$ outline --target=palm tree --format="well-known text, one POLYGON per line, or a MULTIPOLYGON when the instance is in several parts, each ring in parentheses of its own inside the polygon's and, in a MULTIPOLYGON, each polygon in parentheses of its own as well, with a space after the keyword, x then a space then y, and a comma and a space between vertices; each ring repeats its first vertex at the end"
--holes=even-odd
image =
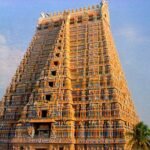
POLYGON ((139 122, 138 124, 134 126, 133 130, 127 133, 127 134, 129 137, 129 139, 128 146, 131 147, 131 150, 150 150, 150 128, 142 122, 139 122))

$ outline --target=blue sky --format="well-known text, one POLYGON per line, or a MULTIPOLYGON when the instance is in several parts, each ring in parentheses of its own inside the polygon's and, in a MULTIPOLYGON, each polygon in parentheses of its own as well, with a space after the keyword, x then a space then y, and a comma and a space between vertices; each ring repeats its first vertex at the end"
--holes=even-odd
MULTIPOLYGON (((116 45, 120 56, 121 61, 132 96, 138 113, 141 119, 145 122, 150 125, 150 60, 150 0, 109 0, 109 7, 111 19, 111 26, 116 45)), ((12 77, 20 61, 28 46, 35 31, 36 24, 38 19, 41 12, 49 12, 60 11, 65 9, 82 7, 94 4, 100 3, 100 0, 53 0, 0 0, 0 96, 1 98, 12 77)))

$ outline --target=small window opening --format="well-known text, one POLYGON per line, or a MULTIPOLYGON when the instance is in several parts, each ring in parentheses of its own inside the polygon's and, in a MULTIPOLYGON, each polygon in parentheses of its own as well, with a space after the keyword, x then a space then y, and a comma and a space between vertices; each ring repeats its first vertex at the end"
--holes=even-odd
POLYGON ((37 27, 37 30, 41 30, 42 28, 41 27, 37 27))
POLYGON ((54 65, 57 66, 59 65, 59 62, 58 61, 54 61, 54 65))
POLYGON ((61 46, 58 46, 58 49, 61 50, 61 46))
POLYGON ((20 150, 24 150, 23 145, 22 147, 21 145, 20 150))
POLYGON ((70 24, 74 24, 74 19, 71 19, 70 22, 70 24))
POLYGON ((49 86, 52 87, 54 86, 54 82, 49 82, 49 86))
POLYGON ((89 16, 89 21, 93 21, 93 16, 89 16))
POLYGON ((56 76, 56 71, 51 71, 51 74, 54 76, 56 76))
POLYGON ((59 27, 60 26, 59 22, 55 22, 54 27, 59 27))
POLYGON ((60 55, 60 53, 56 53, 56 56, 59 57, 60 55))
POLYGON ((64 148, 62 147, 60 147, 59 150, 64 150, 64 148))
POLYGON ((48 26, 44 26, 44 29, 48 29, 48 26))
POLYGON ((46 100, 50 101, 51 99, 51 95, 46 95, 46 100))
POLYGON ((109 100, 112 100, 113 99, 113 95, 109 95, 109 100))
POLYGON ((78 23, 81 23, 82 21, 82 17, 79 17, 78 19, 78 23))
POLYGON ((47 116, 47 110, 42 110, 42 118, 48 117, 47 116))

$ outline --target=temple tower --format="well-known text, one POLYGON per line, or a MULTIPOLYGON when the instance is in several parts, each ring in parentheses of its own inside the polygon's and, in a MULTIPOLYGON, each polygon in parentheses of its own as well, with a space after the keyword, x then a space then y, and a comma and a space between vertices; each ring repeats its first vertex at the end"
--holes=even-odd
POLYGON ((107 2, 103 0, 100 5, 93 6, 74 10, 66 10, 63 12, 59 12, 52 14, 42 13, 38 21, 36 31, 31 43, 20 64, 0 104, 0 150, 129 150, 126 145, 127 141, 126 132, 130 131, 139 120, 131 97, 115 46, 111 32, 108 6, 107 2))

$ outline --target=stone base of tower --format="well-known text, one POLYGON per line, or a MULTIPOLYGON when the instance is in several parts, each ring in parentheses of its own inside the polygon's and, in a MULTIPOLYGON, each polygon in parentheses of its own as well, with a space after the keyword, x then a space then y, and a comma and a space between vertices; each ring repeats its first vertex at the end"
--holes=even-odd
POLYGON ((106 144, 108 145, 102 144, 83 144, 81 145, 75 145, 75 150, 129 150, 130 149, 125 149, 124 146, 125 145, 120 145, 118 144, 117 146, 112 144, 106 144))
POLYGON ((59 144, 55 143, 57 144, 12 144, 14 145, 8 144, 0 144, 0 150, 130 150, 127 148, 125 148, 125 145, 117 144, 118 145, 106 144, 108 145, 102 144, 59 144))
POLYGON ((75 150, 75 148, 74 144, 12 144, 14 145, 10 144, 0 144, 0 150, 75 150))

